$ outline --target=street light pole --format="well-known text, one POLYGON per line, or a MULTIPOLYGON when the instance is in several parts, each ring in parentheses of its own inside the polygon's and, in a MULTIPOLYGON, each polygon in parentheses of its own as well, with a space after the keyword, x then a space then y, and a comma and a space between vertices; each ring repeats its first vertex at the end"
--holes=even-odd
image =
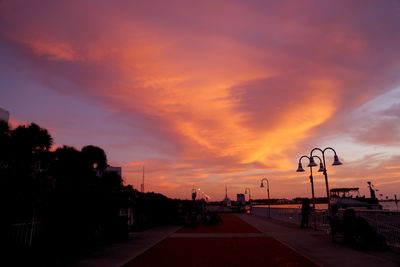
MULTIPOLYGON (((310 170, 310 177, 309 175, 311 186, 312 196, 313 206, 314 214, 313 212, 314 225, 314 229, 317 230, 316 210, 316 205, 315 201, 314 188, 313 178, 312 169, 313 166, 309 166, 310 170)), ((299 162, 297 172, 303 172, 305 171, 302 166, 301 160, 304 158, 308 158, 310 162, 310 160, 311 158, 307 156, 304 155, 299 158, 299 162)), ((319 172, 323 171, 323 167, 322 163, 321 158, 317 156, 312 156, 318 158, 320 162, 320 169, 318 170, 319 172)))
POLYGON ((196 200, 197 192, 197 191, 194 187, 192 190, 192 200, 195 201, 196 200))
POLYGON ((262 178, 260 187, 263 188, 264 186, 264 181, 268 182, 267 183, 267 187, 268 203, 268 218, 270 218, 270 199, 269 186, 269 182, 267 178, 262 178))
POLYGON ((330 196, 328 182, 328 177, 326 168, 325 153, 328 150, 330 150, 334 152, 334 159, 333 166, 342 165, 342 164, 339 160, 335 150, 333 148, 329 147, 328 147, 324 149, 316 148, 312 149, 310 153, 310 162, 309 166, 317 166, 313 159, 313 152, 318 151, 320 151, 322 155, 323 161, 323 172, 325 179, 327 195, 328 205, 328 213, 330 216, 331 211, 330 202, 330 196))

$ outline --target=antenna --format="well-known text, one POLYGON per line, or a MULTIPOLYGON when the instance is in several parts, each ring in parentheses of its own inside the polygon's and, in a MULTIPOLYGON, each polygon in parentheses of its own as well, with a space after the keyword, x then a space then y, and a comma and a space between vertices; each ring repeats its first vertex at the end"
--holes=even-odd
POLYGON ((141 192, 144 193, 145 189, 144 191, 145 187, 144 189, 144 184, 145 172, 144 165, 143 165, 142 180, 141 188, 141 192))

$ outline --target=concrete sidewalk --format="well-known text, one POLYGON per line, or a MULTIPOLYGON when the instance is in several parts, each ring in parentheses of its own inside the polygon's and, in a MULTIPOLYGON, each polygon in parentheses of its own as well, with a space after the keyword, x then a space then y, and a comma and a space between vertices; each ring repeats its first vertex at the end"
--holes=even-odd
POLYGON ((302 229, 296 225, 267 218, 253 215, 242 214, 238 214, 239 217, 265 234, 265 235, 273 237, 291 247, 312 260, 316 263, 322 266, 342 267, 351 266, 383 266, 387 267, 394 266, 400 266, 400 254, 390 251, 385 252, 367 251, 359 251, 341 244, 332 242, 329 235, 321 231, 315 231, 311 229, 302 229))
POLYGON ((129 240, 125 242, 117 243, 107 247, 100 248, 83 258, 78 260, 75 262, 66 266, 75 267, 119 267, 139 255, 170 235, 176 232, 182 226, 159 226, 143 232, 135 232, 129 234, 129 240))

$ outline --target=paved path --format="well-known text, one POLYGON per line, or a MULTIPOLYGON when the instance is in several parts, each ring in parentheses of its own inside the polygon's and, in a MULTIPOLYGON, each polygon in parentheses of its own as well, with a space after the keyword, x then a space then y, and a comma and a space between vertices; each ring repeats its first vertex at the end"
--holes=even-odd
POLYGON ((183 228, 126 264, 124 267, 139 266, 228 266, 291 266, 308 267, 319 266, 311 260, 274 238, 264 234, 259 230, 233 214, 221 214, 223 224, 210 226, 204 225, 194 228, 183 228))
POLYGON ((152 247, 159 242, 177 231, 182 226, 163 226, 159 227, 156 227, 144 232, 138 232, 130 233, 128 242, 117 243, 107 247, 99 248, 86 257, 68 265, 72 267, 119 267, 152 247))
POLYGON ((275 238, 283 242, 296 250, 302 254, 310 258, 315 262, 322 266, 333 266, 337 267, 356 266, 377 266, 381 267, 400 266, 400 254, 389 251, 385 252, 369 251, 359 251, 341 244, 333 243, 328 235, 321 231, 315 231, 311 229, 302 229, 296 225, 275 220, 268 219, 264 217, 250 215, 240 214, 239 217, 258 229, 264 234, 275 238))
POLYGON ((329 236, 322 232, 309 229, 304 230, 295 225, 252 215, 240 214, 236 215, 223 214, 224 224, 218 226, 201 226, 197 228, 184 228, 173 226, 155 228, 146 232, 132 234, 130 241, 103 249, 80 261, 72 266, 124 266, 232 266, 333 266, 337 267, 356 266, 376 266, 383 267, 400 266, 400 254, 391 252, 361 252, 343 245, 331 242, 329 236))

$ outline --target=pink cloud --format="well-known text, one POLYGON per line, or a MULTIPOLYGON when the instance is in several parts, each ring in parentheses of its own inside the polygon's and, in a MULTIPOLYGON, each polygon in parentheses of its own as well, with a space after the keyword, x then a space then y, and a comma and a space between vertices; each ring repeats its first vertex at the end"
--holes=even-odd
POLYGON ((358 141, 363 142, 369 144, 395 145, 400 142, 400 128, 396 120, 383 120, 376 122, 372 121, 369 126, 369 127, 359 131, 359 132, 355 137, 358 141))
MULTIPOLYGON (((33 80, 56 92, 95 103, 132 126, 102 136, 123 142, 104 142, 115 154, 128 154, 131 149, 133 158, 127 157, 115 163, 123 165, 128 181, 137 183, 136 168, 142 163, 149 167, 149 181, 154 188, 173 196, 184 195, 192 182, 202 183, 218 196, 224 195, 214 185, 237 179, 243 184, 259 179, 252 176, 253 172, 276 171, 289 175, 302 151, 324 136, 351 132, 358 141, 370 144, 395 144, 398 139, 397 127, 389 122, 380 120, 356 134, 347 114, 377 96, 399 85, 400 56, 396 52, 400 42, 396 9, 398 3, 389 1, 385 3, 351 1, 339 4, 308 1, 299 3, 229 2, 225 3, 205 2, 196 4, 180 1, 149 3, 109 3, 105 1, 79 3, 43 1, 39 4, 16 1, 3 1, 0 35, 29 65, 28 75, 23 78, 33 80)), ((275 176, 281 181, 280 190, 290 185, 279 172, 275 176)), ((398 114, 394 106, 391 114, 398 114)))

